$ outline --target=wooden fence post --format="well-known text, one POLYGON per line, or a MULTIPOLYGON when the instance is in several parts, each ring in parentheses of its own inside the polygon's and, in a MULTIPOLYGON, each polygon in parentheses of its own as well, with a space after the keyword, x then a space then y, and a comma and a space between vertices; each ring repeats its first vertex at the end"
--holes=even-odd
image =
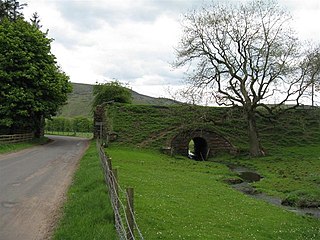
POLYGON ((111 171, 112 171, 112 165, 111 158, 107 156, 105 157, 106 159, 106 161, 108 165, 108 170, 111 171))
POLYGON ((126 188, 127 198, 126 214, 128 219, 127 240, 133 240, 134 238, 134 215, 133 217, 134 211, 134 193, 133 188, 126 188))
POLYGON ((118 173, 117 169, 114 169, 112 170, 114 179, 113 178, 113 183, 115 194, 114 192, 115 196, 116 202, 115 201, 116 207, 118 210, 119 208, 119 196, 118 181, 118 173))

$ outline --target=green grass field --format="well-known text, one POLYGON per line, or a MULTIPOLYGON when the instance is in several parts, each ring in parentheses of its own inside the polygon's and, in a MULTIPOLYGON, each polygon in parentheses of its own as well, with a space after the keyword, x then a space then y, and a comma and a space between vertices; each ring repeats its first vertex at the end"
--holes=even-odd
POLYGON ((107 239, 117 239, 115 233, 112 208, 108 196, 98 155, 96 148, 95 141, 92 141, 88 150, 80 161, 80 165, 74 177, 73 182, 68 192, 67 201, 63 208, 63 215, 54 234, 53 239, 58 240, 83 240, 94 239, 98 240, 107 239))
MULTIPOLYGON (((120 185, 134 187, 135 193, 135 205, 137 221, 146 239, 320 239, 320 221, 309 217, 301 216, 260 200, 256 200, 233 189, 222 180, 233 175, 226 166, 215 162, 199 162, 183 158, 173 158, 153 151, 133 149, 122 147, 112 147, 107 150, 113 160, 113 167, 118 169, 120 185)), ((257 159, 254 165, 261 166, 257 159)), ((284 164, 278 164, 279 169, 284 164)), ((305 186, 301 185, 296 188, 305 186)))
POLYGON ((320 222, 316 219, 299 216, 284 209, 259 200, 254 199, 235 190, 225 183, 225 179, 237 177, 225 166, 217 162, 231 162, 246 166, 257 171, 264 177, 262 181, 251 184, 259 191, 288 201, 291 205, 300 206, 311 203, 317 206, 320 198, 319 170, 320 166, 320 111, 302 109, 286 113, 274 119, 257 119, 259 131, 267 156, 262 158, 249 158, 248 151, 246 125, 240 109, 214 108, 187 106, 160 107, 156 106, 114 105, 109 108, 108 113, 112 121, 114 130, 120 135, 117 141, 107 150, 114 160, 114 165, 119 167, 119 174, 122 185, 135 187, 137 219, 147 239, 313 239, 320 238, 320 222), (159 154, 159 148, 170 145, 170 139, 182 129, 196 129, 198 128, 210 129, 226 137, 240 150, 240 156, 223 155, 205 162, 197 162, 181 157, 177 159, 159 154))
POLYGON ((287 200, 289 205, 300 207, 320 207, 320 148, 318 144, 313 144, 315 145, 290 147, 280 147, 272 152, 269 156, 261 158, 241 158, 223 159, 227 161, 246 166, 260 173, 264 178, 263 180, 252 184, 259 191, 272 195, 280 197, 283 200, 287 200))
MULTIPOLYGON (((267 152, 267 156, 260 158, 250 158, 247 149, 246 126, 239 109, 209 108, 186 106, 176 107, 126 105, 116 104, 109 107, 107 112, 112 128, 118 135, 118 139, 105 150, 113 158, 113 167, 118 169, 119 182, 122 188, 133 187, 135 192, 135 203, 136 219, 145 239, 266 239, 320 239, 320 220, 309 216, 303 216, 246 195, 234 189, 226 183, 226 179, 237 177, 222 162, 228 162, 246 166, 258 172, 264 177, 261 181, 250 184, 258 191, 280 198, 295 206, 318 205, 320 197, 320 147, 320 111, 296 110, 272 120, 257 119, 263 146, 267 152), (232 156, 223 154, 204 162, 194 161, 181 156, 171 157, 160 153, 159 148, 168 145, 177 132, 190 128, 203 128, 212 130, 228 138, 240 151, 240 155, 232 156)), ((64 216, 56 233, 54 239, 116 239, 112 225, 110 207, 104 200, 107 196, 103 181, 102 172, 95 148, 92 144, 90 149, 80 164, 80 169, 70 190, 64 210, 64 216)))

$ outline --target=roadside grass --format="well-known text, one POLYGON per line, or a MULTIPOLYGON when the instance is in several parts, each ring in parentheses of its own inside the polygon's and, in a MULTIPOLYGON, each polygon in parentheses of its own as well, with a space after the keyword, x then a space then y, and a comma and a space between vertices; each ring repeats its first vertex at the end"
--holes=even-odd
POLYGON ((17 151, 32 147, 38 145, 44 144, 48 142, 48 138, 44 137, 42 137, 38 139, 34 139, 30 141, 26 142, 16 143, 4 144, 0 143, 0 154, 8 153, 17 151))
POLYGON ((111 146, 106 152, 112 157, 113 167, 118 169, 119 182, 122 187, 133 187, 135 192, 135 209, 137 221, 141 231, 146 239, 252 239, 320 239, 320 225, 319 220, 305 216, 300 216, 276 206, 271 205, 261 200, 256 200, 233 189, 222 181, 232 174, 225 165, 214 162, 199 162, 182 157, 174 158, 160 154, 156 151, 136 149, 117 146, 111 146))
POLYGON ((67 194, 67 199, 62 210, 63 211, 61 220, 59 221, 58 226, 54 233, 53 239, 58 240, 81 240, 96 239, 94 240, 105 239, 117 239, 113 219, 113 211, 109 199, 106 188, 98 154, 96 148, 95 141, 92 141, 87 151, 81 160, 79 167, 74 176, 72 184, 67 194))
POLYGON ((226 157, 221 161, 226 161, 242 165, 255 170, 264 177, 261 181, 252 184, 258 191, 280 197, 285 203, 287 205, 299 207, 320 207, 320 149, 319 145, 310 145, 308 146, 282 147, 273 150, 268 157, 258 158, 239 157, 235 158, 226 157))
POLYGON ((93 137, 93 133, 89 132, 67 132, 51 131, 46 131, 45 134, 52 135, 70 136, 79 137, 87 138, 91 139, 93 137))

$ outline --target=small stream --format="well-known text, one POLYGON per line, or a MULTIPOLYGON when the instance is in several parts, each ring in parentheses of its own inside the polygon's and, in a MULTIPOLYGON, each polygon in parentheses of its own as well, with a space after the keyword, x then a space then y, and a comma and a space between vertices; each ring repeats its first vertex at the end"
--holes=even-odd
POLYGON ((282 200, 277 197, 266 195, 267 194, 257 192, 255 188, 250 185, 250 183, 259 181, 264 178, 260 174, 245 167, 237 165, 231 164, 226 164, 230 170, 238 174, 238 176, 244 181, 238 181, 230 182, 233 188, 246 194, 254 198, 263 200, 274 205, 279 206, 297 214, 312 216, 316 218, 320 219, 320 208, 302 208, 286 206, 282 205, 282 200))

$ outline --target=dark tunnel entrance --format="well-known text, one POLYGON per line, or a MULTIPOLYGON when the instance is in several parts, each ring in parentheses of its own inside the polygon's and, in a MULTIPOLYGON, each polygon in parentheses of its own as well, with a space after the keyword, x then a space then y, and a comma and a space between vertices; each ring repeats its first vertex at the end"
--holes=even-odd
POLYGON ((196 160, 203 161, 207 159, 208 153, 208 146, 207 142, 204 138, 198 137, 196 137, 192 139, 189 144, 189 157, 196 160))

